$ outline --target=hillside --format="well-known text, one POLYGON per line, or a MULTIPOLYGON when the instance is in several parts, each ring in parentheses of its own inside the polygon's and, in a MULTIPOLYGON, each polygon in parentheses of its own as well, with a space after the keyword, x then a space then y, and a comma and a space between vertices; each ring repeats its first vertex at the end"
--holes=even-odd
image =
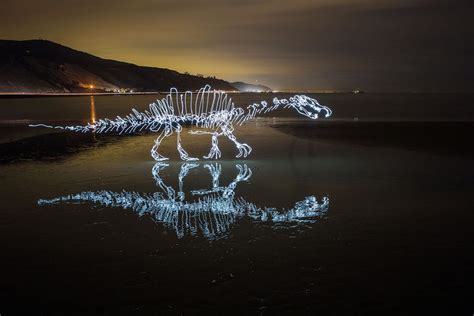
POLYGON ((272 89, 266 86, 262 85, 248 84, 249 83, 239 82, 232 82, 231 85, 238 90, 242 92, 270 92, 273 90, 272 89))
POLYGON ((227 90, 237 90, 228 82, 223 80, 190 75, 167 69, 151 67, 145 67, 118 61, 104 59, 45 40, 32 40, 22 41, 0 40, 0 93, 7 92, 47 93, 62 92, 123 92, 166 91, 171 87, 175 87, 181 90, 195 90, 209 83, 213 88, 227 90))

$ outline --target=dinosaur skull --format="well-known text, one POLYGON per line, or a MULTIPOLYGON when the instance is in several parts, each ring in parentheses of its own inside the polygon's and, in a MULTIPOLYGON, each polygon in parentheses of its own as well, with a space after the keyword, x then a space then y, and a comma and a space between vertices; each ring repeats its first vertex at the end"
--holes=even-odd
POLYGON ((296 95, 290 98, 289 105, 296 109, 299 113, 308 117, 312 119, 317 119, 321 115, 327 118, 327 117, 331 116, 332 112, 328 107, 320 105, 317 100, 304 95, 296 95))

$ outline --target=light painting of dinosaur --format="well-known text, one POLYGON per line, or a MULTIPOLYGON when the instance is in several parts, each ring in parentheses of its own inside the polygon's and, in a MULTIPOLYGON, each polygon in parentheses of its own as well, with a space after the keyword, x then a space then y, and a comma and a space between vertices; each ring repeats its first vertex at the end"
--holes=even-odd
POLYGON ((163 224, 168 228, 175 231, 176 235, 181 238, 188 234, 193 235, 201 234, 209 240, 223 238, 237 219, 247 216, 254 221, 270 222, 278 224, 291 223, 313 223, 325 215, 329 206, 329 198, 325 195, 320 203, 314 196, 309 196, 298 202, 291 209, 280 209, 265 206, 261 207, 240 197, 236 197, 235 190, 239 182, 248 182, 252 175, 251 169, 246 165, 236 164, 238 172, 233 181, 226 185, 221 185, 219 180, 222 168, 220 163, 205 164, 203 168, 208 169, 212 179, 212 184, 211 188, 190 191, 192 198, 186 199, 183 189, 184 179, 192 169, 199 167, 199 163, 182 163, 178 178, 178 188, 176 189, 164 182, 159 173, 170 165, 163 162, 157 162, 152 169, 152 175, 162 192, 148 193, 140 193, 133 191, 127 191, 115 192, 106 190, 82 192, 49 199, 38 199, 38 205, 42 206, 63 203, 93 203, 108 207, 130 209, 134 211, 140 216, 149 216, 155 221, 163 224))
POLYGON ((158 152, 160 145, 164 138, 171 136, 175 131, 177 135, 177 149, 182 160, 189 161, 194 161, 199 159, 190 156, 181 143, 181 133, 184 126, 188 125, 202 130, 191 130, 190 134, 209 134, 211 138, 211 148, 209 153, 202 158, 209 159, 218 159, 222 156, 218 144, 218 137, 224 136, 234 143, 238 151, 236 158, 246 157, 251 153, 252 149, 248 144, 239 142, 234 134, 234 125, 241 125, 255 118, 260 115, 274 111, 280 108, 293 108, 299 113, 311 119, 317 119, 321 117, 328 117, 332 115, 332 111, 327 107, 319 104, 317 100, 304 95, 295 95, 288 99, 273 97, 273 104, 269 104, 265 101, 254 103, 244 108, 236 106, 226 92, 218 90, 211 90, 211 86, 207 85, 196 92, 187 91, 181 94, 174 88, 162 99, 149 105, 149 109, 142 112, 132 109, 132 113, 123 118, 119 116, 112 120, 108 119, 100 119, 87 125, 69 126, 52 126, 44 124, 31 124, 30 127, 43 127, 61 129, 77 132, 84 132, 128 134, 144 131, 149 131, 159 133, 151 150, 151 155, 157 162, 169 159, 158 152))

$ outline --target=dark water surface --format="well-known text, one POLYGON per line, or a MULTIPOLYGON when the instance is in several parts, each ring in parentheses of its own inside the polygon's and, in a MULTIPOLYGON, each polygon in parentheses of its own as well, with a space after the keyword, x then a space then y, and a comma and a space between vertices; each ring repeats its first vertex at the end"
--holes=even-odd
MULTIPOLYGON (((28 311, 37 314, 114 314, 224 312, 260 314, 286 313, 361 314, 473 314, 474 270, 473 240, 474 171, 469 133, 472 128, 473 95, 321 95, 317 99, 334 109, 333 121, 317 122, 280 117, 263 119, 235 129, 237 138, 255 149, 247 160, 233 158, 236 150, 225 140, 220 141, 223 159, 218 161, 200 161, 193 165, 185 164, 178 159, 174 136, 163 143, 160 151, 171 158, 165 165, 156 165, 148 153, 156 135, 150 134, 124 137, 74 134, 28 129, 25 124, 32 121, 54 122, 87 121, 115 114, 125 115, 132 105, 142 109, 154 96, 0 99, 0 113, 2 136, 0 174, 1 187, 0 238, 2 252, 0 264, 0 313, 6 315, 28 311), (172 207, 187 205, 189 212, 175 212, 172 207), (168 212, 155 212, 166 207, 168 212)), ((183 134, 183 145, 189 153, 201 158, 209 149, 209 137, 183 134)), ((240 104, 270 97, 264 94, 243 94, 235 97, 240 104)))

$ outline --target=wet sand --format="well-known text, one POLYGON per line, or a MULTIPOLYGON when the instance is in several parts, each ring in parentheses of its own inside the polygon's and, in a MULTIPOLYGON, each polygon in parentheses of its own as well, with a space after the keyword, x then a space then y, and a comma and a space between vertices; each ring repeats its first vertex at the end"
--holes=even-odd
POLYGON ((300 123, 302 124, 272 124, 271 126, 282 132, 301 138, 317 141, 325 140, 339 142, 349 144, 355 144, 367 146, 390 147, 402 148, 419 151, 427 151, 459 155, 465 155, 472 156, 474 152, 471 133, 474 128, 474 122, 470 121, 464 122, 431 121, 427 122, 417 121, 355 122, 346 121, 340 122, 325 121, 314 124, 300 123))
MULTIPOLYGON (((89 146, 90 139, 70 140, 75 135, 43 135, 24 143, 19 151, 27 152, 37 144, 50 150, 48 161, 36 159, 0 165, 3 205, 0 214, 0 245, 3 250, 0 273, 0 298, 5 313, 85 314, 100 315, 135 314, 227 313, 230 306, 233 312, 248 314, 319 314, 350 314, 362 310, 367 314, 407 314, 468 313, 472 308, 473 255, 473 169, 470 159, 460 156, 410 150, 399 147, 369 146, 337 141, 308 138, 308 128, 296 128, 298 137, 264 125, 252 125, 236 131, 237 135, 255 147, 251 159, 243 160, 234 159, 235 149, 222 141, 222 184, 228 183, 236 174, 236 164, 247 164, 254 174, 248 183, 239 183, 235 195, 263 207, 289 207, 306 196, 329 196, 330 204, 325 217, 314 223, 280 225, 244 218, 234 222, 220 239, 210 240, 201 235, 179 237, 168 226, 128 209, 114 208, 91 203, 62 203, 46 206, 38 205, 38 199, 48 199, 84 191, 149 192, 161 191, 150 173, 154 163, 148 156, 155 135, 123 137, 99 146, 89 146), (80 148, 66 154, 56 146, 70 148, 80 148)), ((162 172, 164 180, 176 188, 181 163, 175 151, 175 140, 163 143, 163 153, 170 156, 169 167, 162 172)), ((185 191, 209 187, 212 180, 201 161, 185 180, 185 191)), ((190 153, 206 152, 210 139, 191 137, 184 133, 183 142, 190 153)))
MULTIPOLYGON (((376 147, 397 148, 418 151, 423 151, 456 155, 470 156, 474 155, 474 149, 471 145, 472 139, 471 132, 474 128, 474 122, 418 122, 414 121, 396 122, 376 122, 322 121, 315 124, 306 121, 292 122, 268 123, 271 127, 278 131, 295 137, 312 141, 325 141, 376 147)), ((23 137, 19 135, 17 140, 0 143, 0 163, 27 160, 49 160, 86 149, 102 145, 125 138, 135 137, 139 135, 122 136, 112 135, 81 134, 44 129, 39 131, 46 134, 23 137)), ((24 125, 20 125, 17 130, 33 130, 24 125)))
MULTIPOLYGON (((0 148, 0 199, 2 203, 0 214, 0 309, 1 314, 96 315, 229 313, 244 314, 321 314, 432 315, 471 314, 473 309, 472 297, 474 280, 474 212, 474 171, 469 139, 471 122, 349 122, 336 119, 332 122, 304 122, 300 120, 270 118, 257 121, 236 129, 235 136, 254 147, 248 159, 235 159, 236 149, 229 141, 221 140, 222 159, 216 162, 200 160, 182 181, 186 201, 196 201, 191 191, 211 188, 214 180, 209 173, 210 164, 221 170, 220 185, 229 185, 238 173, 238 166, 247 165, 253 175, 233 188, 234 199, 242 199, 261 208, 287 210, 309 196, 330 198, 326 214, 313 222, 277 223, 247 216, 237 218, 214 239, 200 232, 178 235, 174 224, 140 212, 140 208, 109 206, 92 201, 58 202, 47 206, 38 202, 85 192, 133 192, 149 198, 164 192, 152 173, 155 164, 149 153, 157 134, 119 137, 40 131, 34 135, 12 127, 0 148)), ((49 107, 46 113, 30 103, 26 105, 31 114, 24 118, 9 107, 4 118, 10 120, 26 119, 38 121, 82 120, 91 114, 90 99, 70 99, 71 103, 43 100, 42 106, 49 107)), ((162 143, 161 152, 170 158, 161 173, 163 182, 178 191, 183 164, 178 158, 175 135, 162 143)), ((190 154, 201 157, 209 152, 210 137, 189 135, 185 126, 182 144, 190 154)), ((97 118, 129 111, 131 100, 119 98, 123 103, 119 108, 108 99, 96 99, 97 118)), ((364 97, 345 101, 348 108, 371 98, 364 97)))

